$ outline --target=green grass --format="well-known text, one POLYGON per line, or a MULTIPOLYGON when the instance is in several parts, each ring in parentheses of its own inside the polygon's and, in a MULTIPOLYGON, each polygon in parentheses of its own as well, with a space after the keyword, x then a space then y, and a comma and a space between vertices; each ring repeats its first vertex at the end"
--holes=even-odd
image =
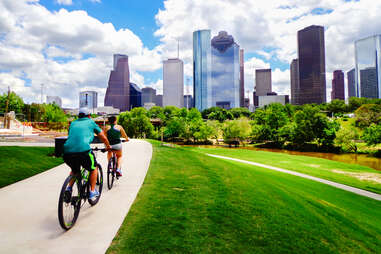
POLYGON ((355 187, 381 194, 381 172, 365 166, 354 164, 349 164, 315 157, 292 155, 281 153, 240 149, 214 148, 187 148, 194 151, 231 157, 264 164, 307 174, 355 187), (362 177, 371 177, 366 179, 359 179, 362 177), (373 178, 373 180, 368 179, 373 178))
POLYGON ((63 160, 60 158, 55 158, 47 154, 53 154, 54 148, 40 147, 20 147, 0 146, 0 188, 32 176, 63 163, 63 160))
POLYGON ((379 253, 381 249, 381 202, 376 201, 319 183, 298 177, 249 165, 212 158, 189 149, 164 147, 153 141, 154 152, 150 167, 144 183, 132 207, 107 253, 379 253))

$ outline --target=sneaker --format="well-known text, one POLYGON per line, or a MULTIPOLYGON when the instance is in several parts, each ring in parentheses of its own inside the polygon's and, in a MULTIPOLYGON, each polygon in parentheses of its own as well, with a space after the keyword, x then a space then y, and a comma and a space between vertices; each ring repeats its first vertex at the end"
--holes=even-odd
POLYGON ((122 172, 121 169, 117 169, 116 172, 117 177, 121 177, 122 176, 122 172))
POLYGON ((90 199, 94 201, 99 195, 99 192, 95 189, 94 191, 90 191, 89 198, 90 199))
POLYGON ((70 186, 68 186, 65 191, 64 194, 64 202, 69 203, 71 199, 72 191, 72 187, 70 186))

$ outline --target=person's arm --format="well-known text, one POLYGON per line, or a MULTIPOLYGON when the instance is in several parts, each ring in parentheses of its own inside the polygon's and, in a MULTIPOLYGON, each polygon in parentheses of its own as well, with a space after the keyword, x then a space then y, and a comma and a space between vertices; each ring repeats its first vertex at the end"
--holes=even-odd
POLYGON ((125 132, 125 131, 122 126, 120 126, 120 130, 122 137, 124 137, 127 143, 128 140, 129 142, 129 139, 126 133, 125 132))
POLYGON ((104 132, 102 130, 101 132, 97 134, 97 135, 106 146, 106 149, 109 150, 111 149, 111 147, 107 138, 104 132))

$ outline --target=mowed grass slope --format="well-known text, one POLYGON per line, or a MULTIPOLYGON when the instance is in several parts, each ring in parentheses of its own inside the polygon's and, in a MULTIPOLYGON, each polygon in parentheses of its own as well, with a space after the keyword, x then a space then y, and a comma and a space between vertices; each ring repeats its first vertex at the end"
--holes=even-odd
POLYGON ((325 159, 306 156, 292 155, 273 152, 259 151, 240 149, 216 148, 186 148, 198 152, 213 154, 250 161, 273 166, 298 172, 318 177, 362 189, 381 194, 381 172, 365 166, 354 164, 349 164, 325 159))
POLYGON ((0 146, 0 188, 13 183, 19 181, 37 174, 63 163, 63 160, 60 158, 56 158, 48 155, 54 153, 54 148, 42 147, 20 147, 16 146, 12 147, 8 146, 0 146))
POLYGON ((319 183, 297 177, 261 168, 209 157, 201 153, 182 148, 173 148, 160 146, 154 141, 154 153, 146 179, 130 211, 107 253, 376 253, 381 251, 381 202, 363 197, 319 183))

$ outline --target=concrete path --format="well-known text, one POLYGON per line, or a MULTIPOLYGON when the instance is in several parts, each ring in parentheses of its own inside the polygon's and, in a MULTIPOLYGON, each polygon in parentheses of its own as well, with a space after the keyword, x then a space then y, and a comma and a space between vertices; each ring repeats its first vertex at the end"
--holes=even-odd
POLYGON ((55 145, 54 141, 49 143, 47 142, 13 142, 0 142, 0 146, 17 146, 34 147, 54 147, 55 145))
POLYGON ((133 140, 123 144, 124 153, 123 170, 123 177, 116 181, 112 189, 108 191, 105 172, 107 158, 105 153, 97 152, 97 160, 103 166, 104 182, 102 195, 98 204, 92 207, 87 202, 81 209, 76 225, 70 231, 65 231, 59 226, 57 212, 59 193, 63 183, 70 171, 66 165, 61 165, 45 172, 9 186, 0 189, 1 214, 0 219, 0 253, 52 253, 56 254, 63 253, 102 253, 106 251, 128 212, 143 182, 150 163, 152 152, 152 146, 148 142, 140 140, 133 140))
POLYGON ((356 188, 342 184, 334 182, 320 178, 297 172, 293 171, 262 164, 249 161, 237 159, 234 158, 217 155, 211 154, 206 154, 209 156, 222 159, 230 160, 242 163, 244 163, 256 166, 273 170, 293 175, 309 179, 315 181, 323 183, 331 186, 351 192, 360 195, 371 198, 376 200, 381 201, 381 195, 371 192, 356 188))

